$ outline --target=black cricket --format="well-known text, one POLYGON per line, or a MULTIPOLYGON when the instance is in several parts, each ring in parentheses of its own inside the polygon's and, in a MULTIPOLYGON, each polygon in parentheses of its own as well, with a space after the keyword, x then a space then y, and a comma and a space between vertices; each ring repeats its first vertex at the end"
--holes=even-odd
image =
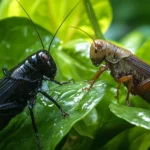
POLYGON ((49 46, 49 50, 44 50, 44 46, 38 31, 35 26, 35 25, 30 17, 26 11, 20 3, 16 0, 23 9, 28 16, 35 29, 40 40, 43 48, 30 56, 16 66, 9 70, 5 68, 2 69, 4 76, 0 81, 0 120, 3 122, 0 122, 0 130, 1 130, 5 127, 6 127, 10 120, 18 114, 22 112, 27 105, 29 109, 33 127, 36 137, 38 146, 41 147, 40 140, 40 139, 36 125, 33 110, 34 105, 36 101, 37 92, 38 93, 40 93, 55 104, 60 110, 62 112, 63 116, 67 116, 68 115, 55 100, 44 91, 41 89, 43 80, 48 80, 60 85, 70 83, 71 80, 70 80, 66 82, 61 82, 54 80, 56 74, 57 68, 55 62, 49 52, 50 50, 51 45, 58 31, 64 22, 71 13, 75 8, 77 5, 73 7, 71 11, 69 13, 65 18, 56 31, 53 37, 49 46))

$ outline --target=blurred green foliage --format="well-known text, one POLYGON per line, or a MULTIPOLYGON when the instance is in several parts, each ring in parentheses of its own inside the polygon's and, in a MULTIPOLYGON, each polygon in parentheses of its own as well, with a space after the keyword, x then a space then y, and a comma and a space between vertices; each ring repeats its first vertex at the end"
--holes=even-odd
MULTIPOLYGON (((79 4, 60 29, 54 41, 50 52, 54 59, 57 65, 57 74, 56 79, 61 81, 73 78, 78 83, 62 86, 58 86, 52 83, 44 82, 43 89, 56 99, 70 115, 68 118, 63 118, 57 108, 43 97, 39 94, 34 110, 37 125, 41 139, 42 146, 44 150, 62 149, 65 150, 94 150, 112 150, 147 150, 150 146, 149 140, 150 132, 149 130, 150 126, 149 122, 150 118, 150 105, 137 96, 130 96, 131 103, 132 107, 125 106, 126 89, 122 86, 120 93, 120 104, 117 104, 114 97, 116 90, 117 84, 107 72, 101 75, 100 79, 89 92, 81 90, 89 84, 84 80, 91 80, 98 69, 91 64, 89 53, 89 47, 92 40, 85 34, 68 26, 74 26, 82 29, 95 38, 104 38, 120 45, 132 51, 139 57, 149 63, 150 63, 149 49, 150 45, 149 37, 150 25, 148 18, 149 14, 148 7, 149 2, 145 0, 141 1, 131 0, 124 1, 102 0, 81 0, 79 4), (87 11, 91 8, 91 14, 87 11)), ((41 44, 31 23, 22 9, 15 0, 1 0, 0 3, 0 60, 0 69, 4 66, 11 68, 33 53, 42 48, 41 44)), ((46 49, 47 49, 53 35, 61 22, 79 0, 74 0, 70 1, 66 0, 37 0, 31 1, 19 0, 35 23, 40 34, 46 49)), ((0 149, 8 150, 13 148, 14 150, 27 149, 32 150, 37 148, 35 136, 32 127, 27 107, 23 112, 15 117, 4 130, 0 132, 0 149)), ((0 76, 3 76, 2 71, 0 76)))

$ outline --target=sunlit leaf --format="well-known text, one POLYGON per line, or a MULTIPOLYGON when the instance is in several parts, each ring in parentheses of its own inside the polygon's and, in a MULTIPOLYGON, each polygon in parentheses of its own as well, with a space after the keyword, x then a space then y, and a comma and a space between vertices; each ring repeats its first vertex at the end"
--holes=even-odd
MULTIPOLYGON (((58 0, 60 1, 52 0, 40 0, 42 1, 36 0, 32 1, 20 0, 20 2, 33 20, 35 22, 43 27, 49 31, 53 33, 55 32, 59 25, 72 8, 79 2, 78 0, 74 0, 70 1, 66 0, 58 0)), ((59 37, 64 40, 62 41, 67 41, 74 38, 74 37, 78 37, 79 35, 83 36, 83 32, 82 34, 78 32, 74 29, 70 29, 67 27, 72 26, 76 26, 85 29, 87 33, 88 32, 92 31, 90 28, 90 26, 82 0, 80 2, 76 8, 70 15, 65 22, 65 23, 61 28, 60 32, 59 33, 59 37)), ((91 1, 92 5, 97 13, 98 22, 99 22, 101 26, 101 30, 105 33, 108 28, 112 19, 111 8, 108 0, 103 0, 97 1, 93 0, 94 1, 91 1)), ((3 0, 0 6, 0 19, 8 17, 17 16, 23 16, 28 17, 19 5, 15 0, 3 0)))

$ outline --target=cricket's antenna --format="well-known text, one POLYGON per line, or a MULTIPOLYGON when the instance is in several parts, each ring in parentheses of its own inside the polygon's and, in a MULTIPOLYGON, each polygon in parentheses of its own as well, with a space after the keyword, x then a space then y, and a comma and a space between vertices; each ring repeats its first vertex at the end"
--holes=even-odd
POLYGON ((83 32, 89 36, 95 44, 96 46, 96 44, 92 36, 83 30, 77 27, 71 26, 69 27, 77 29, 83 32))
POLYGON ((22 8, 31 21, 31 22, 33 26, 36 31, 37 34, 39 38, 43 49, 44 49, 44 45, 41 38, 39 33, 34 23, 29 15, 25 9, 18 0, 16 0, 18 3, 22 8))
POLYGON ((56 38, 56 35, 63 24, 72 12, 77 6, 78 5, 80 1, 71 9, 71 10, 68 14, 64 19, 57 29, 53 37, 52 38, 52 39, 48 48, 48 52, 50 52, 50 49, 52 45, 52 41, 53 43, 55 36, 56 38))

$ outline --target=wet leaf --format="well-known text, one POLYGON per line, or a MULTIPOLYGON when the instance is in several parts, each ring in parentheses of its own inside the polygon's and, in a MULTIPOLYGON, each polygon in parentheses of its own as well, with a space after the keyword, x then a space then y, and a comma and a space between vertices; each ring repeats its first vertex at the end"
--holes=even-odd
MULTIPOLYGON (((86 85, 80 82, 79 83, 60 86, 52 84, 48 86, 46 82, 43 87, 45 91, 47 91, 63 108, 70 116, 64 119, 57 107, 40 95, 35 106, 34 112, 36 120, 36 122, 39 132, 41 138, 41 142, 44 149, 49 150, 53 150, 60 141, 70 130, 74 124, 85 117, 99 102, 102 98, 104 94, 105 85, 99 82, 89 91, 83 91, 82 89, 86 85)), ((26 108, 22 113, 13 118, 9 124, 5 129, 0 132, 0 142, 1 140, 0 149, 10 150, 13 146, 17 150, 32 149, 36 149, 37 145, 34 132, 32 126, 28 109, 26 108)))
POLYGON ((121 118, 137 126, 142 127, 146 129, 150 129, 150 111, 149 111, 145 109, 133 107, 123 106, 125 105, 114 104, 110 104, 110 107, 109 105, 111 112, 112 112, 117 116, 120 118, 121 118))

